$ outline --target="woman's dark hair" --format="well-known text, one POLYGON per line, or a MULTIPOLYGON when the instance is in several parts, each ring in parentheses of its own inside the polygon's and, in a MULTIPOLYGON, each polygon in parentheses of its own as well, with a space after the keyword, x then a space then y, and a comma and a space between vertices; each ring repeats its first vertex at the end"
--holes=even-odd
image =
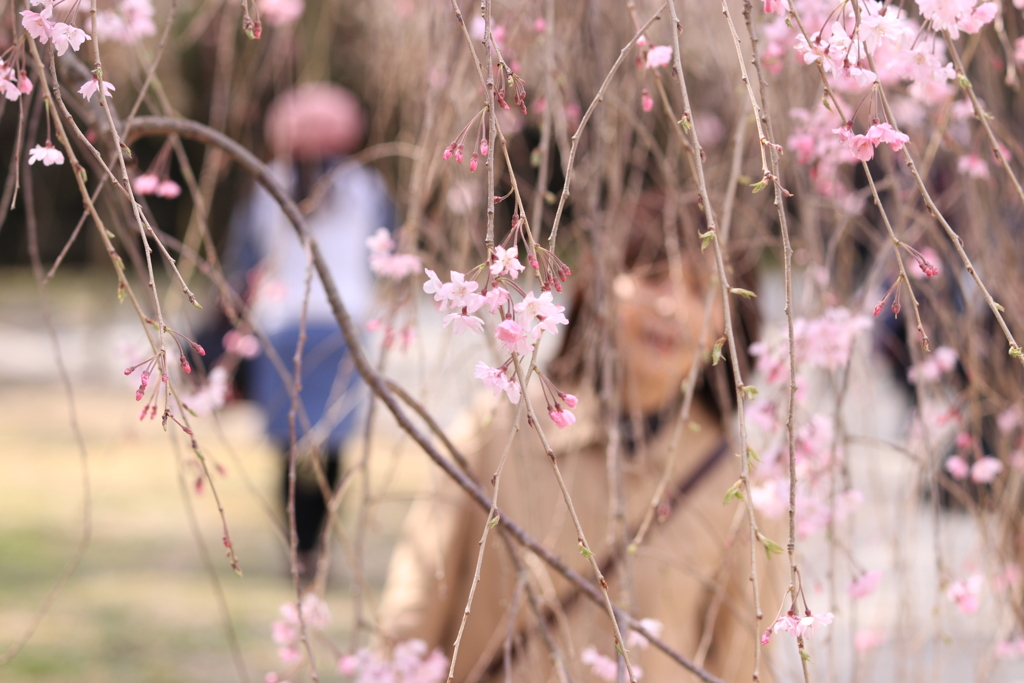
MULTIPOLYGON (((701 252, 699 234, 705 230, 703 217, 696 205, 694 196, 669 197, 663 191, 651 189, 641 193, 630 206, 615 213, 609 212, 604 219, 607 225, 623 227, 619 231, 608 230, 603 240, 591 239, 594 246, 579 265, 570 318, 560 350, 549 366, 549 374, 555 382, 573 386, 589 384, 599 388, 603 381, 603 354, 613 341, 614 313, 611 283, 618 274, 644 269, 672 268, 678 262, 688 285, 703 291, 718 284, 711 251, 701 252), (598 259, 592 256, 602 240, 611 258, 598 259)), ((730 362, 721 362, 715 366, 705 365, 697 384, 696 395, 710 408, 724 414, 736 407, 730 362)), ((757 303, 741 297, 731 299, 733 323, 741 369, 745 376, 753 366, 747 348, 757 337, 760 319, 757 303)), ((731 286, 753 290, 754 273, 749 269, 729 271, 731 286)), ((711 340, 721 336, 723 330, 707 330, 711 340)), ((744 259, 745 264, 757 259, 744 259)))

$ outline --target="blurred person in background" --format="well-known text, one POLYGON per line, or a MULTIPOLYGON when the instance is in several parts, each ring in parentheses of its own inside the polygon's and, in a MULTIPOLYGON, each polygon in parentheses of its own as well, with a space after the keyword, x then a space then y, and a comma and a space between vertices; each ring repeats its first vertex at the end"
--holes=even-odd
MULTIPOLYGON (((253 360, 247 379, 251 396, 265 412, 267 435, 282 456, 282 496, 286 504, 289 497, 288 458, 293 438, 299 450, 295 491, 295 511, 301 576, 308 581, 313 577, 327 509, 324 496, 339 480, 341 450, 358 421, 362 393, 358 377, 320 281, 311 276, 310 257, 281 208, 261 186, 257 186, 234 214, 229 239, 228 269, 244 284, 251 323, 268 338, 275 354, 263 352, 253 360), (282 377, 282 369, 290 373, 301 329, 305 334, 301 365, 301 405, 296 417, 294 437, 289 423, 293 382, 282 377)), ((270 104, 265 121, 265 139, 272 158, 271 169, 304 212, 311 236, 318 242, 347 310, 357 323, 366 319, 373 296, 373 280, 368 263, 367 238, 380 227, 392 227, 393 210, 385 184, 378 172, 348 158, 362 146, 366 131, 366 117, 361 101, 348 89, 329 83, 305 83, 282 93, 270 104)))
MULTIPOLYGON (((732 411, 726 363, 704 369, 685 424, 682 420, 685 382, 694 364, 709 353, 724 324, 719 293, 713 292, 708 329, 701 334, 709 276, 693 225, 665 227, 665 194, 648 190, 621 220, 632 228, 624 232, 609 296, 602 304, 595 293, 601 288, 592 268, 581 268, 570 324, 550 369, 547 396, 558 395, 575 413, 576 423, 561 430, 542 419, 592 551, 609 585, 612 599, 650 626, 673 648, 727 680, 750 679, 758 630, 751 594, 749 529, 743 505, 723 505, 723 494, 735 483, 740 471, 721 418, 732 411), (605 329, 614 347, 611 363, 594 362, 594 351, 605 346, 599 330, 605 329), (626 551, 648 513, 657 518, 635 550, 626 551), (617 455, 620 470, 609 485, 609 454, 617 455), (662 496, 655 496, 669 459, 673 459, 662 496), (613 526, 618 499, 626 529, 613 526), (670 259, 665 245, 669 239, 681 246, 670 259), (610 386, 611 402, 598 396, 610 386)), ((614 640, 608 613, 545 564, 525 559, 527 577, 520 576, 499 533, 489 534, 473 604, 461 642, 454 678, 460 681, 501 681, 510 667, 514 680, 553 681, 552 658, 518 581, 525 579, 541 598, 541 617, 563 656, 571 680, 592 680, 590 672, 615 672, 614 640)), ((380 609, 380 632, 392 643, 415 637, 451 656, 473 580, 486 514, 448 478, 436 490, 413 503, 392 559, 380 609)), ((497 504, 503 519, 513 520, 583 576, 593 576, 588 559, 578 551, 579 538, 545 452, 523 415, 519 433, 501 470, 497 504)), ((513 426, 511 406, 501 406, 497 413, 478 414, 463 449, 478 481, 485 482, 495 473, 513 426)), ((632 662, 641 667, 647 680, 676 680, 684 671, 666 655, 632 636, 627 643, 632 662)), ((756 307, 740 307, 736 327, 742 339, 756 333, 756 307)), ((536 377, 529 388, 535 406, 544 406, 536 377)))

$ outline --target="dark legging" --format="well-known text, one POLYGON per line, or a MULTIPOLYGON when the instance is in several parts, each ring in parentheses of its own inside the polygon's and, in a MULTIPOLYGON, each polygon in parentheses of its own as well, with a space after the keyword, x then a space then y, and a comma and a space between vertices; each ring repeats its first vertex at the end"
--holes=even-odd
MULTIPOLYGON (((327 511, 327 506, 312 468, 312 463, 300 463, 298 467, 307 471, 297 473, 295 495, 295 512, 299 551, 308 551, 317 547, 327 511)), ((337 483, 340 470, 340 457, 333 456, 322 462, 327 480, 332 490, 337 483)), ((287 506, 289 486, 288 481, 288 456, 283 458, 284 466, 282 497, 285 506, 287 506)))

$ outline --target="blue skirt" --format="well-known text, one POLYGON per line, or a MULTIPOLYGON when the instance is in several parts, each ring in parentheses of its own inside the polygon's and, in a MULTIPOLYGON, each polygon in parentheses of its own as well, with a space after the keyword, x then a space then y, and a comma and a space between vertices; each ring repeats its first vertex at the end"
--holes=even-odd
MULTIPOLYGON (((311 427, 326 419, 332 426, 326 434, 326 446, 329 456, 334 457, 350 433, 358 426, 364 393, 361 380, 339 329, 333 325, 314 324, 307 327, 307 338, 303 348, 301 401, 311 427)), ((263 353, 252 361, 252 397, 262 408, 266 416, 268 436, 283 446, 290 442, 288 415, 291 403, 291 385, 285 383, 267 354, 263 353)), ((289 372, 293 372, 292 362, 297 344, 299 330, 297 325, 282 330, 270 336, 270 342, 289 372)), ((301 415, 296 415, 296 436, 300 439, 307 433, 301 415)), ((322 426, 314 431, 321 433, 322 426)))

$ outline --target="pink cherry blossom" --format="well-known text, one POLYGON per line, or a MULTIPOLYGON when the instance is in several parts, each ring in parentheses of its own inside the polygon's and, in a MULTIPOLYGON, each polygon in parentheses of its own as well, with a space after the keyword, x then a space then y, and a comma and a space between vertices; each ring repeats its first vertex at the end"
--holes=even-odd
POLYGON ((1002 411, 997 415, 996 424, 998 429, 1001 434, 1008 434, 1021 424, 1024 413, 1019 405, 1015 405, 1002 411))
POLYGON ((985 179, 989 178, 989 171, 987 163, 978 155, 974 154, 969 154, 958 157, 957 164, 957 172, 970 178, 977 179, 985 179))
POLYGON ((117 89, 110 82, 102 81, 94 76, 93 78, 85 82, 78 91, 86 100, 91 101, 92 96, 99 91, 101 84, 104 90, 104 96, 109 97, 111 92, 117 89))
POLYGON ((848 592, 851 598, 858 599, 865 597, 871 594, 875 591, 882 576, 882 572, 878 570, 870 570, 854 578, 850 583, 848 587, 848 592))
POLYGON ((949 599, 955 602, 962 613, 967 615, 975 613, 980 605, 979 595, 985 579, 979 574, 974 574, 967 578, 955 581, 949 585, 946 592, 949 599))
POLYGON ((485 302, 491 314, 496 314, 501 306, 511 301, 511 296, 508 291, 500 287, 492 287, 484 296, 485 302))
POLYGON ((865 135, 858 134, 850 137, 847 143, 853 155, 857 160, 865 162, 873 158, 875 150, 875 144, 865 135))
POLYGON ((150 173, 144 173, 134 178, 132 182, 132 187, 135 194, 140 195, 151 195, 155 194, 156 190, 160 183, 160 179, 156 174, 150 173))
MULTIPOLYGON (((648 648, 650 643, 647 638, 638 632, 631 630, 627 638, 627 650, 638 649, 642 650, 648 648)), ((661 621, 650 618, 646 618, 639 621, 639 626, 644 629, 656 638, 660 636, 664 629, 664 625, 661 621)))
POLYGON ((856 632, 854 639, 855 649, 859 652, 865 652, 879 646, 885 642, 886 638, 885 634, 879 631, 863 630, 856 632))
POLYGON ((21 12, 22 20, 22 25, 26 31, 33 39, 38 40, 41 44, 45 44, 49 41, 54 23, 48 19, 52 14, 52 7, 44 7, 41 12, 35 12, 27 10, 21 12))
POLYGON ((451 323, 455 334, 462 334, 468 332, 477 333, 483 331, 484 321, 475 316, 455 312, 447 315, 443 318, 443 326, 447 327, 451 323))
POLYGON ((506 393, 511 403, 518 404, 521 394, 520 388, 518 382, 515 378, 509 379, 506 374, 504 369, 500 368, 493 368, 481 361, 476 364, 474 375, 476 378, 481 380, 486 387, 491 388, 495 396, 499 396, 502 392, 506 393))
POLYGON ((578 400, 576 396, 569 394, 563 393, 559 393, 559 397, 564 401, 567 407, 572 409, 576 408, 578 404, 578 400))
POLYGON ((653 110, 653 99, 646 88, 643 88, 641 96, 641 100, 642 110, 645 112, 649 112, 653 110))
POLYGON ((559 405, 548 411, 551 418, 559 428, 565 428, 574 424, 576 420, 574 415, 569 411, 564 409, 559 405))
POLYGON ((812 628, 816 626, 825 626, 831 624, 834 619, 833 613, 829 612, 817 616, 808 614, 798 620, 799 622, 794 631, 794 635, 798 636, 809 637, 812 633, 812 628))
POLYGON ((169 199, 177 198, 181 193, 181 187, 175 182, 166 178, 165 180, 161 181, 155 190, 154 195, 162 198, 169 199))
POLYGON ((971 468, 963 457, 955 455, 948 458, 943 466, 953 479, 958 480, 962 480, 966 479, 971 468))
POLYGON ((985 484, 990 483, 995 480, 996 476, 1003 470, 1004 466, 1002 462, 997 458, 990 456, 985 456, 974 462, 970 469, 970 475, 971 481, 977 484, 985 484))
POLYGON ((367 239, 365 243, 370 252, 375 254, 380 253, 389 253, 394 250, 395 244, 391 237, 387 228, 382 227, 377 229, 373 235, 367 239))
POLYGON ((907 379, 910 384, 925 383, 933 383, 937 381, 945 374, 950 372, 956 368, 958 357, 957 351, 949 347, 944 346, 938 348, 923 360, 909 368, 907 374, 907 379))
POLYGON ((451 281, 443 285, 439 292, 442 296, 447 301, 450 308, 461 308, 467 306, 470 300, 470 295, 478 290, 479 284, 475 281, 471 280, 467 282, 463 273, 456 271, 450 271, 451 281))
POLYGON ((525 268, 518 259, 518 246, 513 246, 507 249, 497 245, 494 250, 494 259, 490 265, 490 269, 491 275, 496 277, 505 274, 515 280, 518 276, 525 268))
POLYGON ((53 147, 49 140, 45 146, 37 145, 29 150, 29 155, 28 162, 30 166, 38 161, 42 162, 44 166, 58 165, 62 165, 65 159, 63 153, 59 150, 53 147))
POLYGON ((648 69, 661 67, 669 65, 672 58, 673 48, 669 46, 660 45, 651 47, 648 52, 645 67, 648 69))
POLYGON ((285 26, 294 23, 301 17, 305 7, 304 0, 259 0, 259 7, 261 19, 271 26, 285 26))
POLYGON ((897 131, 887 122, 873 124, 864 135, 876 146, 882 143, 889 144, 893 151, 900 151, 909 140, 909 136, 901 132, 897 131))
POLYGON ((438 304, 439 311, 446 309, 447 300, 442 290, 443 284, 433 270, 427 269, 423 269, 429 280, 423 284, 423 292, 434 295, 434 299, 438 304))
POLYGON ((517 323, 511 319, 507 319, 498 325, 494 336, 499 340, 501 349, 506 352, 522 355, 530 355, 533 351, 533 345, 527 340, 526 331, 517 323))
POLYGON ((60 22, 59 22, 53 25, 51 32, 51 39, 58 56, 63 55, 69 47, 74 51, 77 52, 85 41, 91 39, 82 29, 60 22))
POLYGON ((547 331, 553 334, 557 334, 557 324, 567 324, 568 320, 562 313, 564 307, 553 303, 553 294, 549 291, 545 291, 538 297, 532 292, 528 292, 523 301, 515 306, 515 311, 522 314, 526 320, 536 319, 537 323, 533 328, 531 333, 534 339, 538 339, 543 331, 547 331))
POLYGON ((763 8, 766 14, 774 13, 784 15, 786 11, 785 0, 764 0, 763 8))

